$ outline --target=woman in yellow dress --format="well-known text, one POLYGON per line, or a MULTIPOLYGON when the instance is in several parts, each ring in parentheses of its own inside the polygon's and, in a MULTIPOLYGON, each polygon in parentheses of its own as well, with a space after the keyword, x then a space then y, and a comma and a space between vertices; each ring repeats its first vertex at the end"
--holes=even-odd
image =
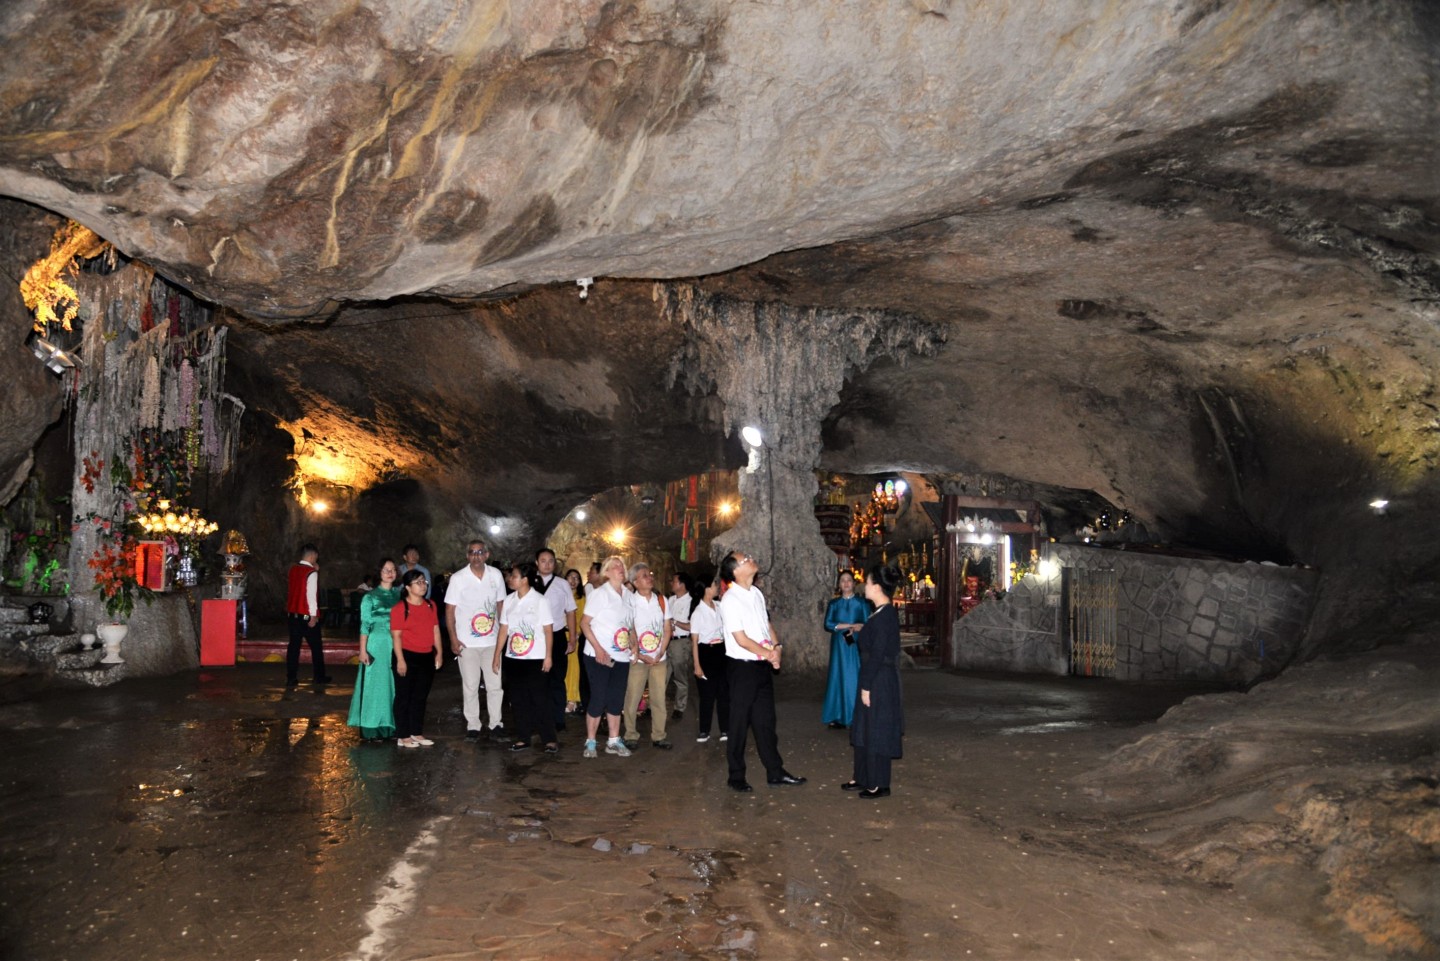
MULTIPOLYGON (((581 644, 577 643, 567 656, 569 661, 566 676, 566 714, 579 714, 581 699, 581 684, 584 673, 581 669, 579 651, 581 644)), ((576 604, 575 621, 578 626, 584 613, 585 597, 582 588, 583 581, 579 571, 573 568, 565 571, 565 577, 574 595, 576 604)))

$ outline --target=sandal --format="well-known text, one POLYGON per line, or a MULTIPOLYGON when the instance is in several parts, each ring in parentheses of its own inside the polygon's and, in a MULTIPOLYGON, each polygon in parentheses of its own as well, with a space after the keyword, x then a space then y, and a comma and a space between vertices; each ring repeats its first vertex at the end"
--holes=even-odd
POLYGON ((527 741, 516 741, 511 744, 509 748, 510 752, 518 752, 527 750, 530 746, 527 741))
POLYGON ((396 740, 397 747, 404 748, 418 748, 420 745, 412 738, 404 738, 396 740))
POLYGON ((551 755, 558 754, 559 748, 558 743, 554 742, 545 743, 544 749, 544 753, 551 755))

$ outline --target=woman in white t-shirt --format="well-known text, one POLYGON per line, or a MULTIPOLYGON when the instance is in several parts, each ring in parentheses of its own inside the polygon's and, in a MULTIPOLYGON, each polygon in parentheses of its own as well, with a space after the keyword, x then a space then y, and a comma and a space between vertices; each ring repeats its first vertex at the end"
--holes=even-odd
POLYGON ((729 696, 728 673, 721 615, 715 601, 718 591, 718 583, 714 576, 696 580, 691 590, 689 620, 692 657, 699 695, 697 743, 709 741, 712 716, 718 713, 719 737, 722 742, 728 740, 729 712, 729 696))
POLYGON ((603 714, 608 724, 608 738, 604 752, 624 757, 631 753, 620 737, 620 725, 634 643, 633 621, 624 583, 626 568, 623 558, 611 555, 601 565, 602 581, 587 597, 581 627, 585 640, 583 656, 591 693, 586 705, 587 738, 584 750, 584 758, 598 757, 597 738, 600 718, 603 714))
POLYGON ((550 604, 539 590, 540 576, 534 562, 512 564, 506 572, 507 584, 512 590, 501 606, 500 642, 494 652, 493 671, 501 671, 503 653, 503 685, 511 691, 516 717, 515 737, 510 746, 511 752, 529 749, 532 735, 539 734, 547 755, 558 752, 548 681, 553 664, 553 617, 550 604))

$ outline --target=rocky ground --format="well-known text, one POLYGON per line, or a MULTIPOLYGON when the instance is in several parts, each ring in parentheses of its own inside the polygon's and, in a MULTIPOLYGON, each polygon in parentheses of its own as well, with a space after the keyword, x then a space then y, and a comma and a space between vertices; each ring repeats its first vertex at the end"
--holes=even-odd
POLYGON ((456 677, 443 675, 431 702, 436 748, 408 752, 361 742, 344 724, 349 687, 285 692, 280 665, 253 665, 42 697, 0 708, 10 756, 0 787, 0 956, 39 959, 213 959, 670 958, 1325 959, 1435 956, 1437 658, 1406 647, 1304 668, 1245 694, 1085 680, 907 673, 909 735, 891 799, 865 803, 835 788, 849 774, 845 736, 820 726, 818 686, 782 677, 781 732, 787 767, 811 780, 801 788, 728 792, 721 745, 694 743, 690 717, 676 725, 677 749, 583 761, 573 732, 559 758, 516 754, 461 739, 456 677))

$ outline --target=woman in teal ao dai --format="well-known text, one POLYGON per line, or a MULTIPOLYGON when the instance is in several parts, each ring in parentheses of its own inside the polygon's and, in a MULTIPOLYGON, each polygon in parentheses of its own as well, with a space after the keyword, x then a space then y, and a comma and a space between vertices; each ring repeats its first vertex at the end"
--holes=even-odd
POLYGON ((379 586, 367 592, 362 600, 360 622, 360 666, 347 724, 359 728, 364 739, 387 739, 395 736, 394 707, 395 685, 392 665, 394 646, 390 626, 390 609, 401 600, 401 592, 395 585, 398 571, 394 561, 387 559, 382 562, 379 574, 379 586))
POLYGON ((860 661, 858 650, 852 640, 847 639, 846 634, 859 631, 870 614, 870 605, 865 599, 856 595, 853 575, 848 571, 842 571, 839 577, 840 596, 833 599, 828 606, 825 619, 825 628, 831 632, 831 651, 828 680, 821 722, 835 729, 846 728, 851 724, 855 707, 860 661))

